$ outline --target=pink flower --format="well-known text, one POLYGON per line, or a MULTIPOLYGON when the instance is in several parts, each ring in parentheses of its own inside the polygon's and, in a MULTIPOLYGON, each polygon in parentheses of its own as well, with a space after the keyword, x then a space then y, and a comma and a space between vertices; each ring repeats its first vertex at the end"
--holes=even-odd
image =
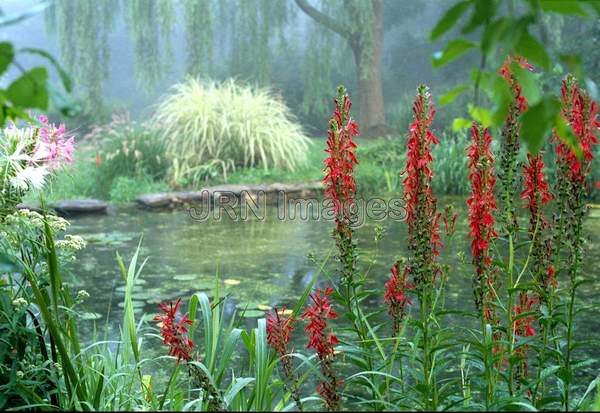
POLYGON ((49 170, 54 170, 58 169, 65 164, 70 164, 73 160, 74 144, 74 137, 65 139, 65 124, 60 124, 57 128, 54 124, 50 124, 45 116, 40 116, 39 119, 43 125, 39 130, 39 138, 31 160, 37 163, 45 163, 49 170))

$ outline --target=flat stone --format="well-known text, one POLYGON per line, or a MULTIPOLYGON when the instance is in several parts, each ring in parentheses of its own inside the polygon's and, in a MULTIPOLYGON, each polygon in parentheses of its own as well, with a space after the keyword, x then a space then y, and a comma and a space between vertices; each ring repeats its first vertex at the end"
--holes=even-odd
POLYGON ((210 195, 209 191, 203 190, 198 191, 193 191, 185 192, 185 191, 173 193, 172 196, 172 201, 176 202, 189 203, 199 202, 207 199, 210 195))
POLYGON ((50 206, 58 213, 64 215, 93 214, 105 214, 108 206, 106 202, 94 199, 76 199, 74 200, 67 200, 54 203, 50 206))
POLYGON ((36 212, 40 213, 43 211, 42 210, 38 204, 30 203, 32 204, 26 203, 21 203, 17 205, 16 208, 20 210, 27 210, 36 212))
POLYGON ((173 197, 173 193, 155 193, 151 194, 146 194, 139 197, 136 200, 138 203, 146 207, 155 208, 165 207, 169 206, 172 202, 173 197))
POLYGON ((312 197, 318 192, 322 191, 324 187, 321 182, 311 182, 307 183, 298 183, 288 184, 284 183, 262 184, 247 185, 239 184, 226 184, 207 187, 197 191, 190 191, 168 192, 140 195, 136 200, 137 203, 149 208, 162 208, 174 206, 178 204, 195 203, 201 202, 212 199, 218 202, 225 202, 227 197, 232 196, 239 199, 243 193, 245 197, 254 198, 261 192, 267 195, 267 198, 272 201, 279 192, 284 192, 286 195, 300 198, 305 197, 312 197))

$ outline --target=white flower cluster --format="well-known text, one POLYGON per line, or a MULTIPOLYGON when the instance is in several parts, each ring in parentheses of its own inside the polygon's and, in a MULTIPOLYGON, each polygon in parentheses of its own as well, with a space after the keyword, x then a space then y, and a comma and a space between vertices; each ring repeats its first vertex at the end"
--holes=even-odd
POLYGON ((60 249, 68 250, 73 251, 78 251, 83 249, 86 247, 86 243, 82 237, 74 235, 66 234, 63 240, 56 241, 56 247, 60 249))
POLYGON ((6 196, 13 190, 26 191, 30 189, 42 189, 49 174, 63 165, 72 162, 74 146, 74 138, 66 138, 64 125, 55 126, 49 123, 46 117, 40 115, 39 119, 41 126, 31 126, 24 128, 18 128, 13 124, 0 131, 0 194, 6 196))
MULTIPOLYGON (((42 215, 37 212, 26 209, 21 209, 6 217, 6 223, 10 225, 20 225, 24 220, 30 226, 41 229, 44 227, 44 219, 42 215)), ((47 215, 46 218, 51 229, 55 232, 64 232, 68 227, 70 225, 68 221, 60 217, 52 215, 47 215)))

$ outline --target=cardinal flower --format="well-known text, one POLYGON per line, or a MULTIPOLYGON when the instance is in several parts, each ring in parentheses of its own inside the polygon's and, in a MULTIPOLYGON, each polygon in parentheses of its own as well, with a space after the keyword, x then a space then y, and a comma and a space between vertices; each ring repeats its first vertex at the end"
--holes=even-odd
POLYGON ((309 304, 302 316, 303 319, 307 319, 309 323, 305 329, 309 334, 309 340, 307 348, 312 348, 316 350, 320 365, 321 372, 324 379, 318 386, 317 390, 324 400, 329 410, 334 411, 338 410, 340 401, 339 390, 343 384, 343 380, 337 378, 333 370, 334 348, 338 343, 337 337, 332 331, 326 332, 327 326, 327 320, 336 319, 337 315, 332 308, 332 303, 329 297, 333 292, 333 289, 329 288, 325 290, 318 289, 310 295, 311 304, 309 304))
POLYGON ((407 158, 405 167, 402 173, 404 177, 404 191, 403 196, 406 209, 406 220, 408 227, 408 246, 411 251, 409 263, 415 286, 419 290, 425 289, 434 284, 438 268, 435 259, 443 245, 440 240, 439 231, 439 220, 441 216, 437 211, 436 200, 432 191, 432 174, 431 164, 433 160, 431 149, 433 145, 439 144, 439 140, 430 129, 435 113, 429 90, 426 86, 422 85, 417 88, 417 93, 413 106, 413 121, 410 125, 407 144, 407 158))
POLYGON ((495 222, 494 213, 497 207, 494 192, 494 188, 496 180, 494 172, 494 158, 490 150, 491 138, 488 130, 474 124, 472 130, 473 143, 468 147, 469 169, 469 179, 471 183, 471 195, 467 202, 469 209, 468 214, 470 230, 468 237, 472 238, 471 247, 473 263, 477 269, 474 279, 474 294, 477 307, 484 310, 484 315, 492 316, 492 309, 485 304, 494 299, 493 278, 495 271, 491 267, 491 242, 498 236, 494 226, 495 222))
POLYGON ((168 354, 177 358, 178 363, 182 360, 187 362, 192 360, 193 343, 188 334, 188 326, 193 323, 188 317, 186 312, 184 315, 179 314, 179 308, 181 303, 181 299, 177 299, 176 303, 168 302, 159 304, 161 314, 155 316, 153 320, 159 322, 160 333, 163 338, 163 345, 169 345, 169 350, 168 354))
POLYGON ((408 296, 408 291, 414 290, 414 286, 409 282, 408 277, 410 271, 410 267, 405 267, 401 274, 400 270, 401 262, 397 260, 391 269, 391 275, 385 286, 384 302, 388 304, 388 314, 392 317, 394 334, 397 334, 400 330, 401 323, 406 314, 406 307, 412 304, 408 296))
POLYGON ((350 117, 351 101, 344 87, 340 86, 338 90, 338 96, 335 100, 335 107, 334 112, 330 120, 329 127, 326 153, 330 154, 324 161, 326 165, 324 169, 325 175, 324 181, 326 198, 332 202, 335 221, 335 228, 333 233, 338 251, 338 256, 341 266, 341 278, 344 283, 351 284, 355 270, 355 264, 356 258, 352 224, 355 220, 356 211, 353 207, 355 202, 356 185, 354 175, 354 165, 359 164, 355 154, 356 145, 352 138, 358 135, 358 124, 350 117))

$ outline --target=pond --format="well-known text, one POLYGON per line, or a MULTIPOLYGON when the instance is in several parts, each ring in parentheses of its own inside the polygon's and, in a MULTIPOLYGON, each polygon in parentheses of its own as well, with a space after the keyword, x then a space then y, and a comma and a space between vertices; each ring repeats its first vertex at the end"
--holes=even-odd
MULTIPOLYGON (((317 266, 306 257, 312 253, 320 260, 331 251, 334 243, 331 237, 332 223, 324 220, 279 219, 274 208, 268 208, 263 220, 251 217, 241 223, 225 215, 219 220, 210 219, 204 222, 195 221, 186 210, 151 212, 122 207, 117 213, 105 216, 90 216, 73 219, 70 232, 83 236, 89 246, 81 252, 71 268, 79 288, 85 288, 91 295, 86 304, 86 311, 100 315, 99 325, 107 319, 108 330, 117 333, 122 317, 123 282, 114 253, 118 250, 127 264, 143 235, 141 258, 149 258, 141 274, 141 280, 134 290, 135 307, 139 315, 156 313, 159 302, 180 297, 186 302, 193 292, 204 291, 210 295, 218 277, 222 293, 230 295, 228 312, 246 309, 246 327, 256 326, 256 317, 264 316, 264 310, 274 306, 293 306, 317 270, 317 266)), ((368 276, 368 283, 383 293, 383 286, 389 275, 389 270, 396 257, 406 253, 406 230, 403 221, 388 219, 380 223, 369 220, 356 231, 360 256, 359 261, 363 270, 375 259, 368 276), (374 237, 376 225, 382 225, 386 231, 377 253, 374 237)), ((474 307, 471 284, 472 267, 469 261, 469 244, 466 238, 467 220, 464 198, 446 197, 439 200, 440 208, 449 203, 456 205, 459 216, 454 242, 441 255, 442 263, 448 263, 451 269, 448 280, 446 306, 453 309, 470 310, 474 307)), ((592 210, 585 224, 587 243, 584 267, 585 275, 595 280, 581 288, 581 297, 584 301, 593 302, 600 292, 597 269, 600 263, 600 250, 596 247, 600 241, 600 210, 592 210)), ((578 337, 591 340, 600 339, 600 317, 589 310, 578 318, 578 337)), ((382 297, 376 297, 367 304, 372 310, 383 307, 382 297)), ((597 357, 600 353, 597 345, 585 350, 597 357)), ((324 285, 329 281, 322 275, 318 283, 324 285)), ((456 319, 452 324, 459 328, 462 322, 456 319)), ((330 271, 335 264, 330 261, 330 271)))

